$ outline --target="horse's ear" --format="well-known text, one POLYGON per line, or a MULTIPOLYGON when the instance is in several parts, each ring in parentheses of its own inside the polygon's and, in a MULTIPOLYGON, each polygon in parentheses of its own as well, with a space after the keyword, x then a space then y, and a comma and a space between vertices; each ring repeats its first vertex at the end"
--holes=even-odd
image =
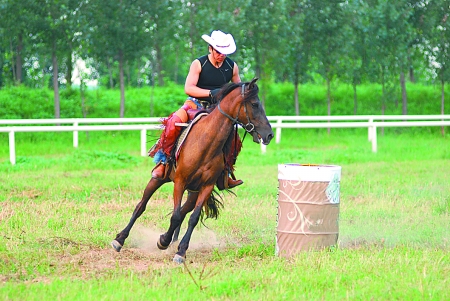
POLYGON ((249 85, 249 88, 252 89, 253 89, 254 85, 258 79, 258 77, 254 77, 256 78, 253 78, 249 85))

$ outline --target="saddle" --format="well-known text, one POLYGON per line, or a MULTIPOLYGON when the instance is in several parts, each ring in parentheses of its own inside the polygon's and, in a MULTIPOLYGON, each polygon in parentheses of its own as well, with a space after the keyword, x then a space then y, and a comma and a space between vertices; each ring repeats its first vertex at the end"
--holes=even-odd
MULTIPOLYGON (((196 123, 203 117, 209 114, 208 110, 202 109, 196 110, 192 109, 187 111, 189 119, 187 123, 177 123, 174 125, 184 127, 181 132, 177 140, 170 156, 167 161, 164 178, 168 178, 173 179, 177 166, 177 160, 179 156, 180 152, 185 140, 193 126, 196 123)), ((219 177, 216 182, 216 186, 220 191, 228 189, 228 173, 226 169, 221 172, 219 177)))
POLYGON ((175 163, 177 159, 178 159, 181 148, 183 144, 193 125, 204 116, 208 115, 209 113, 204 110, 188 110, 188 115, 189 119, 187 123, 177 123, 174 125, 185 127, 181 132, 178 138, 174 148, 175 149, 174 158, 175 163), (194 115, 190 115, 191 111, 199 111, 194 115), (193 117, 192 119, 190 118, 193 117))

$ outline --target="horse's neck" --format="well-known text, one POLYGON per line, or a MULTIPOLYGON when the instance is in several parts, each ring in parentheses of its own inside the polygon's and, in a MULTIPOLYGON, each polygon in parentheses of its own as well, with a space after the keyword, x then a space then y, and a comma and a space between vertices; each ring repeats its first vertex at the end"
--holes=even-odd
POLYGON ((216 109, 212 111, 209 115, 208 121, 211 127, 211 129, 215 129, 217 136, 216 134, 216 139, 218 140, 222 140, 226 141, 233 128, 233 123, 229 118, 224 115, 216 108, 216 109))
POLYGON ((234 122, 231 118, 237 118, 237 114, 238 112, 235 107, 233 110, 233 101, 237 96, 238 90, 236 90, 227 95, 222 101, 218 103, 216 107, 210 114, 213 119, 213 124, 215 124, 215 127, 218 127, 227 129, 224 134, 225 139, 227 139, 233 128, 234 122))

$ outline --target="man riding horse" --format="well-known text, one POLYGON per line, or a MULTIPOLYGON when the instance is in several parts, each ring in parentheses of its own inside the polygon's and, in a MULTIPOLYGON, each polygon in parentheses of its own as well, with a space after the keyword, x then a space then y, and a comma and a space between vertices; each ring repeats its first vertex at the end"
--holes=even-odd
MULTIPOLYGON (((149 155, 154 158, 156 165, 152 172, 152 178, 161 179, 165 177, 167 163, 177 139, 182 129, 177 123, 186 123, 189 119, 188 111, 192 109, 195 110, 208 106, 214 102, 214 97, 223 85, 230 82, 238 83, 241 82, 238 65, 227 56, 235 52, 236 48, 235 42, 233 36, 218 30, 212 32, 210 36, 206 35, 202 35, 203 40, 207 41, 209 54, 205 55, 194 60, 191 64, 190 69, 185 82, 185 91, 188 97, 183 106, 172 114, 167 118, 163 120, 164 129, 160 138, 154 148, 150 151, 149 155)), ((233 166, 241 147, 241 142, 236 131, 236 138, 230 149, 228 154, 225 154, 228 175, 233 177, 228 176, 227 188, 232 188, 242 184, 243 180, 235 180, 233 173, 233 166)))

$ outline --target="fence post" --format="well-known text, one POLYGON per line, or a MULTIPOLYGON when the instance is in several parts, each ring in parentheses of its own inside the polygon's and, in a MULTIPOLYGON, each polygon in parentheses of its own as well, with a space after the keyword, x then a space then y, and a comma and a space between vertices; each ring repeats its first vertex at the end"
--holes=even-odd
MULTIPOLYGON (((73 147, 76 148, 78 147, 78 131, 74 130, 73 135, 73 147)), ((73 126, 76 127, 78 127, 78 122, 74 122, 73 126)))
POLYGON ((377 151, 377 127, 374 125, 372 128, 371 134, 372 144, 372 151, 376 153, 377 151))
POLYGON ((9 139, 10 157, 10 161, 12 165, 15 165, 16 163, 15 146, 15 135, 14 131, 10 131, 9 134, 9 139))
POLYGON ((277 121, 276 138, 276 144, 279 144, 281 139, 281 126, 282 120, 280 117, 277 121))
POLYGON ((372 141, 372 137, 373 125, 373 118, 369 118, 368 136, 368 140, 369 142, 372 141))
POLYGON ((141 156, 145 157, 146 155, 147 157, 146 140, 146 129, 141 129, 141 156))
POLYGON ((262 155, 263 154, 267 153, 266 152, 266 145, 261 142, 263 141, 260 141, 262 155))

